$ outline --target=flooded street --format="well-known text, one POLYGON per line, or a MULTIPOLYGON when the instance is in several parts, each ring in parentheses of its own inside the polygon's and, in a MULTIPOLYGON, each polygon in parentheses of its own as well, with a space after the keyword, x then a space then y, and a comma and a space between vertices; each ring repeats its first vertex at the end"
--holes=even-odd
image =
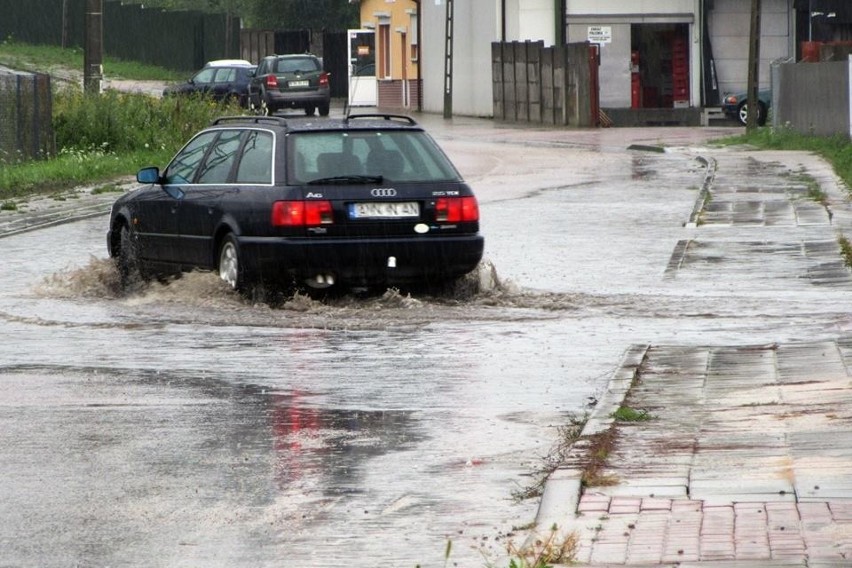
POLYGON ((106 215, 0 238, 0 481, 0 566, 444 566, 448 542, 452 543, 447 566, 507 566, 505 545, 522 542, 538 508, 538 499, 516 500, 557 440, 557 428, 590 407, 632 343, 755 344, 816 338, 849 331, 848 282, 838 264, 835 229, 824 209, 781 205, 799 202, 792 158, 767 154, 754 158, 702 145, 727 130, 663 129, 593 131, 521 130, 472 119, 444 123, 432 116, 426 124, 478 195, 486 244, 483 273, 494 280, 473 296, 430 297, 398 293, 317 301, 301 296, 281 305, 254 303, 231 293, 212 274, 191 274, 168 285, 154 284, 134 296, 122 296, 105 249, 106 215), (743 197, 749 179, 778 192, 778 208, 750 209, 743 197), (704 186, 719 189, 700 226, 690 222, 704 186), (630 143, 672 145, 668 153, 628 150, 630 143), (730 232, 750 223, 761 233, 730 232))

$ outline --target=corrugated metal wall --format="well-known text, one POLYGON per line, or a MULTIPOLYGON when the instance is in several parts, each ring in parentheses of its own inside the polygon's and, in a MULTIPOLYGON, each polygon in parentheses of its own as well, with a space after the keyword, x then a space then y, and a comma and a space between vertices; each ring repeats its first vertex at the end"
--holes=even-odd
POLYGON ((795 131, 808 135, 829 136, 839 135, 849 137, 852 130, 852 110, 850 110, 850 81, 852 60, 845 61, 814 63, 788 63, 777 65, 773 74, 773 125, 791 128, 795 131))

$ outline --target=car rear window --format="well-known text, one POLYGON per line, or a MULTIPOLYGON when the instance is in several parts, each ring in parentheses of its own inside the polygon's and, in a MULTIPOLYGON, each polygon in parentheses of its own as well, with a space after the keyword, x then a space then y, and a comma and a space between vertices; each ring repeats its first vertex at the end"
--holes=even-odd
POLYGON ((295 58, 277 59, 275 66, 275 73, 281 73, 312 72, 320 70, 318 59, 307 57, 299 57, 295 58))
POLYGON ((292 133, 288 136, 287 147, 288 185, 299 185, 330 177, 363 175, 372 176, 380 175, 388 181, 411 182, 433 182, 460 181, 460 175, 434 141, 425 132, 405 130, 349 131, 311 132, 292 133))

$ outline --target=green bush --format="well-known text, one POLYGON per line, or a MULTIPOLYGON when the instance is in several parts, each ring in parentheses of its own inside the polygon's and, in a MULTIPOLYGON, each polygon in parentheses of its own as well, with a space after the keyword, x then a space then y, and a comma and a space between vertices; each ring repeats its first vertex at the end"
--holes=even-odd
POLYGON ((234 103, 216 103, 201 97, 158 98, 139 93, 130 94, 108 91, 100 95, 85 93, 78 88, 68 88, 54 93, 53 118, 58 153, 46 160, 20 162, 0 169, 0 199, 23 196, 32 193, 42 193, 121 176, 131 176, 141 167, 149 165, 165 166, 168 161, 193 134, 219 116, 241 114, 246 112, 234 103))
POLYGON ((189 137, 216 117, 226 114, 241 114, 242 110, 236 105, 219 104, 208 99, 197 97, 180 97, 158 98, 142 94, 108 91, 101 95, 87 94, 78 89, 66 89, 56 94, 54 104, 54 124, 58 150, 97 150, 109 153, 122 153, 149 150, 177 151, 189 137))

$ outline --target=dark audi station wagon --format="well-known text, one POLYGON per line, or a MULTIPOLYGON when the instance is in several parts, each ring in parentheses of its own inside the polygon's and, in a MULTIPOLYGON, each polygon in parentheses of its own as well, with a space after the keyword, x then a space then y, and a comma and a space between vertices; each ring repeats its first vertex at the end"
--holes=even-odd
POLYGON ((141 186, 120 197, 113 205, 107 238, 109 253, 118 266, 123 282, 196 269, 215 270, 233 290, 248 291, 257 285, 367 288, 385 286, 449 284, 473 270, 482 259, 484 240, 479 231, 479 207, 473 192, 432 138, 411 117, 373 114, 331 119, 264 117, 222 117, 197 134, 180 150, 163 172, 154 166, 140 170, 136 177, 141 186))

